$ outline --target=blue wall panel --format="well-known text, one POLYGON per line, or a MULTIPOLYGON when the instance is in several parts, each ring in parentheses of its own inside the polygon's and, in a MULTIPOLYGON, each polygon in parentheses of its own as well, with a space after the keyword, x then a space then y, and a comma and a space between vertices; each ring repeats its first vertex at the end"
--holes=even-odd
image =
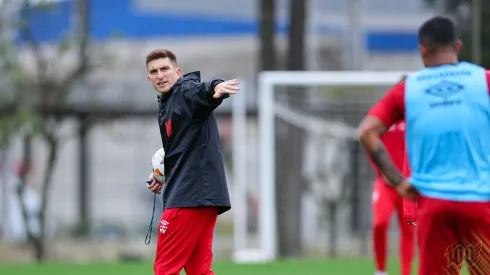
MULTIPOLYGON (((131 39, 148 39, 160 37, 185 37, 208 36, 235 36, 240 35, 244 36, 257 35, 257 25, 254 20, 250 20, 214 17, 192 14, 179 14, 168 12, 161 12, 143 13, 134 8, 133 0, 90 0, 90 16, 91 34, 94 41, 102 42, 116 35, 131 39)), ((34 9, 30 11, 32 20, 31 19, 32 32, 37 40, 41 42, 52 42, 58 40, 69 32, 72 27, 72 21, 71 16, 74 10, 74 3, 70 1, 63 1, 51 9, 34 9)), ((417 50, 417 33, 367 30, 366 46, 369 51, 378 52, 412 52, 417 50)), ((327 35, 335 32, 331 28, 325 27, 320 31, 327 35)), ((278 26, 278 31, 282 33, 287 32, 287 26, 278 26)))

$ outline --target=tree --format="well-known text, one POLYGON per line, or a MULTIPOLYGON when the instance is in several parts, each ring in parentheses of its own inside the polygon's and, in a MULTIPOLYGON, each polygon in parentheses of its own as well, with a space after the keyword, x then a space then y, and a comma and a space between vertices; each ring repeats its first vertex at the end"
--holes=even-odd
POLYGON ((65 108, 71 91, 78 84, 90 73, 93 67, 90 56, 88 18, 88 0, 76 0, 76 31, 65 37, 57 45, 56 55, 50 54, 53 49, 42 44, 37 41, 32 31, 30 17, 33 12, 55 12, 57 3, 33 5, 28 0, 24 0, 20 6, 13 6, 15 1, 3 1, 6 10, 15 10, 17 16, 11 15, 8 22, 4 21, 1 28, 0 56, 1 70, 4 76, 3 81, 3 91, 6 96, 1 107, 0 128, 4 142, 21 135, 24 141, 23 160, 25 168, 20 175, 21 184, 18 190, 18 196, 21 203, 24 220, 27 226, 28 215, 23 198, 28 181, 27 175, 32 159, 32 143, 34 139, 42 140, 46 145, 48 153, 45 165, 43 179, 40 187, 41 199, 41 206, 36 216, 39 221, 40 227, 39 232, 34 232, 31 227, 26 226, 28 238, 33 248, 36 260, 40 262, 46 260, 46 217, 52 178, 59 152, 60 140, 60 125, 63 119, 63 115, 61 111, 65 108), (14 25, 17 29, 19 40, 16 44, 8 35, 14 25), (70 66, 62 68, 62 62, 66 58, 70 58, 70 66), (29 56, 27 63, 32 66, 27 66, 18 56, 29 56), (14 22, 14 17, 21 20, 14 22))
MULTIPOLYGON (((276 185, 276 193, 278 225, 279 255, 287 257, 296 256, 302 251, 301 232, 301 201, 304 188, 302 173, 303 138, 304 132, 300 129, 277 118, 276 122, 278 135, 276 139, 276 150, 277 154, 276 159, 276 176, 277 180, 276 185)), ((300 71, 305 70, 305 44, 306 22, 306 0, 290 0, 290 13, 287 60, 286 69, 293 71, 300 71)), ((302 88, 291 88, 287 94, 288 99, 291 106, 300 107, 297 102, 302 102, 306 91, 302 88)))
MULTIPOLYGON (((480 48, 483 49, 481 56, 481 65, 487 68, 490 67, 490 50, 486 50, 490 48, 490 1, 480 0, 481 6, 474 11, 472 8, 472 0, 448 0, 441 3, 445 4, 440 11, 449 15, 454 19, 457 24, 461 38, 464 44, 462 51, 460 56, 461 60, 469 61, 473 61, 472 45, 473 41, 472 37, 475 30, 479 29, 472 26, 472 20, 474 17, 473 12, 480 12, 481 24, 480 30, 481 44, 480 48)), ((429 6, 434 7, 438 4, 437 0, 426 0, 429 6)))
POLYGON ((259 39, 260 43, 259 60, 259 71, 268 71, 277 69, 277 50, 275 44, 276 30, 275 32, 276 6, 276 0, 261 0, 259 8, 260 8, 259 13, 259 39))

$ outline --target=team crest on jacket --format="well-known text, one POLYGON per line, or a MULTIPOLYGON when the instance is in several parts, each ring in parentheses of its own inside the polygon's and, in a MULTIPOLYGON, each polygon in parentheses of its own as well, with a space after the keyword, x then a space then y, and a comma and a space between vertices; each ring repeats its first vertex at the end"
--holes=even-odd
POLYGON ((167 137, 170 137, 172 134, 172 123, 170 119, 169 120, 165 122, 165 125, 167 137))

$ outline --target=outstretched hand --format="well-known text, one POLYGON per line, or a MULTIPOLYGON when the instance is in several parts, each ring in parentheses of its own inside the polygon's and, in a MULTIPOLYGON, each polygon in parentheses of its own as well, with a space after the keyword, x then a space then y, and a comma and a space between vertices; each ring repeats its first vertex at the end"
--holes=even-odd
POLYGON ((239 82, 236 78, 232 80, 228 80, 224 82, 220 83, 215 87, 214 92, 213 98, 219 98, 223 96, 225 94, 237 94, 240 89, 238 86, 239 82))

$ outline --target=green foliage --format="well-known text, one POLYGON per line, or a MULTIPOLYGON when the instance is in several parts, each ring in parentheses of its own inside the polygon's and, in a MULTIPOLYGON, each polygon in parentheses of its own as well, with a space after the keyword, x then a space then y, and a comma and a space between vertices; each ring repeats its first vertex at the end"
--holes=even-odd
POLYGON ((9 142, 11 138, 24 134, 28 133, 33 136, 40 134, 43 128, 44 122, 41 116, 30 108, 22 107, 17 107, 14 111, 6 115, 0 116, 0 147, 9 142))
MULTIPOLYGON (((34 7, 30 0, 22 0, 19 10, 7 16, 0 16, 0 147, 11 140, 20 138, 24 139, 23 161, 29 164, 32 160, 32 154, 30 149, 33 138, 37 135, 46 142, 48 153, 44 175, 41 186, 41 208, 36 214, 41 222, 40 227, 44 228, 45 217, 48 203, 49 191, 58 154, 60 136, 58 130, 63 117, 60 113, 60 109, 66 108, 68 96, 75 84, 89 74, 92 65, 89 55, 89 42, 87 5, 89 1, 83 0, 77 0, 77 30, 66 35, 58 44, 40 45, 30 28, 30 21, 31 11, 36 10, 43 13, 54 13, 58 12, 59 3, 42 2, 34 7), (68 52, 73 53, 76 57, 65 63, 68 52), (21 41, 14 41, 12 33, 16 33, 21 41), (54 50, 56 54, 50 54, 49 49, 54 50), (68 67, 67 63, 72 67, 60 68, 64 65, 68 67)), ((27 231, 37 262, 45 260, 46 255, 44 230, 39 236, 33 236, 28 228, 27 231)), ((21 179, 18 198, 22 197, 26 183, 25 174, 21 179)), ((23 215, 25 220, 27 211, 24 203, 20 200, 23 215)), ((0 15, 6 15, 5 10, 0 9, 0 15)))
POLYGON ((72 48, 73 44, 73 38, 69 35, 65 35, 58 45, 58 55, 61 56, 65 54, 72 48))
POLYGON ((13 50, 13 46, 6 40, 0 42, 0 110, 3 110, 0 113, 0 148, 12 138, 21 134, 37 135, 43 127, 42 119, 38 113, 32 108, 32 100, 29 99, 33 90, 33 86, 35 82, 32 75, 27 72, 19 63, 16 57, 17 53, 13 50))
POLYGON ((59 3, 41 1, 37 6, 33 6, 27 1, 22 1, 22 8, 18 14, 3 17, 0 23, 0 147, 11 138, 20 134, 28 134, 32 136, 49 133, 51 128, 46 121, 52 121, 48 109, 52 107, 61 108, 66 105, 66 101, 74 83, 85 76, 88 71, 89 63, 86 53, 88 33, 68 33, 54 46, 57 54, 50 58, 35 39, 29 28, 31 10, 40 10, 44 13, 59 13, 59 3), (73 52, 75 49, 80 53, 77 60, 73 62, 73 68, 67 68, 66 75, 59 75, 56 70, 50 70, 60 64, 60 60, 65 58, 68 52, 73 52), (13 30, 17 30, 20 35, 21 44, 15 43, 11 35, 13 30))

